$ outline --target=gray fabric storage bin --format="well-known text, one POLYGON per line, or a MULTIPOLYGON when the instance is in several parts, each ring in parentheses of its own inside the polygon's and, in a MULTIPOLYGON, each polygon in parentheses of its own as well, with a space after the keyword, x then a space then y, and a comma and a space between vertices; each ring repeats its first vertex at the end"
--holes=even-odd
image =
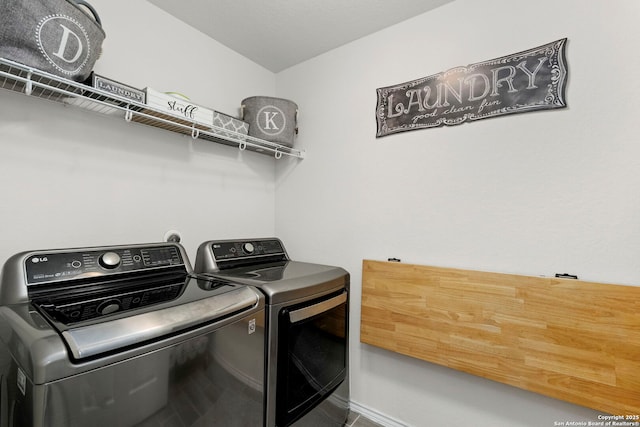
POLYGON ((243 120, 249 123, 249 135, 257 138, 291 147, 293 146, 295 137, 298 131, 297 124, 298 106, 293 102, 289 100, 279 98, 260 96, 256 96, 243 99, 241 107, 243 120))
POLYGON ((88 79, 95 63, 99 56, 105 35, 95 10, 85 1, 77 0, 49 0, 45 1, 25 0, 2 0, 2 13, 0 13, 0 57, 27 65, 60 77, 82 82, 88 79))

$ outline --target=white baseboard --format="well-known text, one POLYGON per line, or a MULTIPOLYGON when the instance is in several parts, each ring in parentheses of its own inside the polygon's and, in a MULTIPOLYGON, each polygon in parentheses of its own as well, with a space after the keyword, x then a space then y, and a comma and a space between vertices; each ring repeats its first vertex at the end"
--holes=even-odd
POLYGON ((373 421, 386 427, 410 427, 408 425, 390 417, 384 414, 353 401, 350 401, 350 409, 355 412, 373 421))

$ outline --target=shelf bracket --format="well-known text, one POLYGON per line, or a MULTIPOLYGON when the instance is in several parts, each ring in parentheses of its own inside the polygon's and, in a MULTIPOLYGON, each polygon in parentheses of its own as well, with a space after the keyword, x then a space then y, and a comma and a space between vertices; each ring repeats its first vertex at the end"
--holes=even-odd
POLYGON ((30 95, 32 94, 33 88, 32 79, 31 81, 32 76, 32 72, 29 71, 27 75, 27 81, 25 87, 25 94, 29 96, 30 95))

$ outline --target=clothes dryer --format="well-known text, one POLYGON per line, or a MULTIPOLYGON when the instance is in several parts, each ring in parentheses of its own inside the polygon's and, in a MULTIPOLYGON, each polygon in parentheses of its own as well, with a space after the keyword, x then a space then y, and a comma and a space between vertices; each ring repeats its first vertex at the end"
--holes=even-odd
POLYGON ((259 289, 266 296, 266 394, 265 419, 267 427, 308 426, 343 426, 348 416, 349 400, 349 337, 349 273, 340 267, 295 261, 290 259, 281 241, 275 237, 265 239, 213 240, 202 243, 197 252, 194 272, 202 277, 213 280, 221 279, 245 284, 259 289))

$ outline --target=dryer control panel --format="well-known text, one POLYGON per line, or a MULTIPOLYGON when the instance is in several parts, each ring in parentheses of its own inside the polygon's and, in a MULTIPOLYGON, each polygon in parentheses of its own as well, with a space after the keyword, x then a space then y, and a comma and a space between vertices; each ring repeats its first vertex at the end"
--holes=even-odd
POLYGON ((289 259, 285 249, 281 241, 277 238, 264 238, 260 239, 249 239, 217 240, 205 241, 199 247, 197 253, 194 271, 197 273, 210 273, 225 270, 242 266, 247 266, 260 263, 289 261, 289 259))
POLYGON ((282 243, 276 239, 268 239, 266 240, 255 240, 223 241, 211 242, 211 248, 215 259, 219 261, 224 260, 242 258, 266 256, 276 255, 280 255, 285 253, 282 243))

